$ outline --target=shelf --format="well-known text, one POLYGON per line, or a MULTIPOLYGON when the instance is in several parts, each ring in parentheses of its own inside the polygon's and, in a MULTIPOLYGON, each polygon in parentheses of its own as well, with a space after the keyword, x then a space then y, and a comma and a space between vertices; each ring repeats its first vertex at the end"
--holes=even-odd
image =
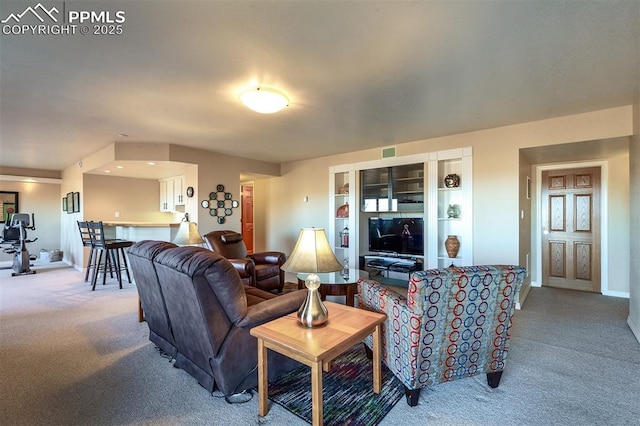
POLYGON ((405 209, 415 202, 415 210, 423 210, 425 194, 424 184, 425 180, 424 163, 409 164, 360 170, 360 209, 364 212, 398 212, 401 204, 405 209))

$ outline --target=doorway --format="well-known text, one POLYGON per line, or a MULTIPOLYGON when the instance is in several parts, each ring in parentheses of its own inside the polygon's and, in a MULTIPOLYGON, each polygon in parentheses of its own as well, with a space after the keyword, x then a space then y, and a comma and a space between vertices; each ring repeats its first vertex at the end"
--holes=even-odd
POLYGON ((540 212, 542 285, 546 286, 601 293, 601 240, 602 207, 601 166, 588 167, 560 168, 542 171, 540 183, 540 212))
POLYGON ((241 219, 242 235, 248 254, 252 254, 254 250, 254 220, 253 197, 253 185, 247 184, 243 184, 241 187, 241 200, 242 210, 241 219))

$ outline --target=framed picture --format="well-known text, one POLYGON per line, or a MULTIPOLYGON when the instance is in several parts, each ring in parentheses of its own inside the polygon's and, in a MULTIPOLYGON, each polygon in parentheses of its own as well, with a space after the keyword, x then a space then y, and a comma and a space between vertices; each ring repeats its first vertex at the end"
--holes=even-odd
POLYGON ((0 217, 0 223, 8 222, 12 214, 17 213, 19 208, 18 201, 18 197, 19 193, 15 191, 0 191, 0 206, 2 209, 0 217))
POLYGON ((69 194, 68 192, 66 196, 67 204, 67 213, 69 214, 73 213, 73 194, 71 191, 69 194))
POLYGON ((67 197, 63 197, 62 200, 62 211, 67 212, 68 210, 68 206, 67 197))
POLYGON ((72 199, 73 212, 75 213, 80 212, 80 193, 78 192, 73 192, 72 199))

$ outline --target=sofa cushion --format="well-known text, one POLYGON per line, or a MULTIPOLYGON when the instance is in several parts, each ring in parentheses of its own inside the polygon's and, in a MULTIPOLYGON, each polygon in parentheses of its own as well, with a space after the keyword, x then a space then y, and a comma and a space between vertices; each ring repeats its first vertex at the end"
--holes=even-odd
POLYGON ((259 289, 248 285, 245 285, 244 287, 247 298, 247 302, 248 306, 251 306, 273 298, 278 297, 277 295, 259 289))
POLYGON ((278 264, 256 264, 255 269, 256 277, 257 281, 261 281, 267 278, 275 276, 279 276, 280 272, 280 268, 278 264))

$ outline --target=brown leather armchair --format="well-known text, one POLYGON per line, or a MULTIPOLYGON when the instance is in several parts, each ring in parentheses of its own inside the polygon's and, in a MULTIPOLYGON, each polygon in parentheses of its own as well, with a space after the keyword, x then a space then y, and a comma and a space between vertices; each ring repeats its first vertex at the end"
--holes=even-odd
POLYGON ((248 253, 241 234, 230 230, 223 230, 206 233, 203 237, 209 249, 221 255, 230 261, 238 272, 244 284, 252 286, 267 291, 271 291, 275 288, 279 294, 283 290, 285 273, 280 268, 286 260, 286 255, 281 252, 271 251, 249 254, 248 253))

